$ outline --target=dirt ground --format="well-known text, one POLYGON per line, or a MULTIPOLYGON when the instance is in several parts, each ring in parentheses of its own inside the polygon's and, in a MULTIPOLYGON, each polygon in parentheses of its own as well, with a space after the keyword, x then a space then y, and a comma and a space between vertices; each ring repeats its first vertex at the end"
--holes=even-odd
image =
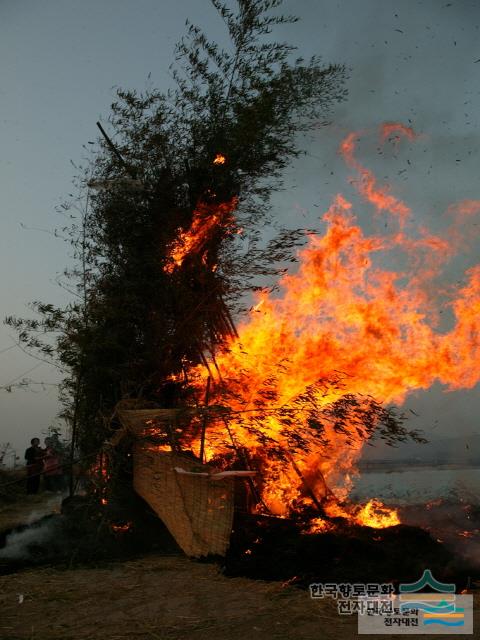
MULTIPOLYGON (((149 556, 133 561, 113 564, 106 568, 63 570, 48 568, 29 570, 0 578, 0 639, 5 640, 23 639, 36 640, 114 640, 135 639, 172 640, 239 640, 259 638, 270 640, 347 640, 358 637, 356 616, 338 616, 332 600, 312 601, 307 592, 292 587, 240 578, 233 579, 222 576, 218 566, 191 561, 182 557, 149 556)), ((479 635, 455 636, 465 638, 480 637, 480 620, 477 601, 475 627, 479 635)), ((427 636, 434 639, 446 636, 427 636)))
MULTIPOLYGON (((123 640, 127 639, 178 640, 253 640, 257 637, 263 640, 346 640, 357 638, 357 616, 338 616, 333 600, 311 600, 307 592, 287 585, 223 576, 219 565, 196 562, 179 555, 171 556, 150 554, 139 559, 112 563, 99 568, 63 569, 48 567, 25 570, 0 577, 0 640, 123 640)), ((18 501, 0 506, 0 530, 27 523, 60 510, 60 497, 49 494, 25 497, 18 501)), ((477 602, 474 626, 478 635, 456 636, 465 638, 480 637, 479 593, 476 597, 477 602)), ((379 636, 359 636, 374 640, 379 636)), ((446 636, 427 636, 432 639, 446 636)))

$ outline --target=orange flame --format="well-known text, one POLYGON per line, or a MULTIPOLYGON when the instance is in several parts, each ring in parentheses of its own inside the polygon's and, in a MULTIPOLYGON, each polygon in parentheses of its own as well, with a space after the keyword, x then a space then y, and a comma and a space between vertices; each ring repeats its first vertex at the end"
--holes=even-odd
POLYGON ((395 509, 387 509, 378 499, 372 499, 355 514, 355 519, 358 524, 375 528, 384 528, 400 524, 398 513, 395 509))
MULTIPOLYGON (((435 281, 444 265, 465 243, 460 224, 464 218, 480 212, 480 201, 467 201, 451 207, 446 214, 455 216, 444 235, 432 235, 424 227, 414 227, 410 208, 392 194, 386 186, 379 186, 376 177, 355 158, 356 134, 352 133, 341 143, 340 151, 346 162, 360 176, 353 183, 362 197, 379 211, 390 213, 399 228, 388 235, 366 235, 357 223, 350 202, 340 193, 322 218, 326 228, 323 235, 310 235, 307 246, 300 251, 298 272, 281 277, 279 295, 263 292, 257 295, 250 315, 238 328, 239 337, 232 339, 215 360, 223 380, 237 379, 240 371, 242 382, 236 382, 230 408, 239 412, 255 411, 264 380, 275 375, 277 393, 271 410, 284 406, 320 379, 329 380, 340 372, 344 372, 343 388, 329 387, 318 400, 324 407, 346 394, 370 395, 385 403, 402 403, 411 391, 428 388, 438 381, 449 390, 474 387, 480 379, 480 264, 466 271, 466 283, 456 291, 443 286, 440 293, 453 316, 453 327, 440 331, 435 281), (386 254, 401 259, 402 267, 397 271, 381 267, 386 254)), ((349 445, 327 424, 324 431, 330 445, 324 450, 317 449, 294 462, 317 492, 324 492, 325 482, 341 498, 347 497, 363 443, 363 436, 351 433, 349 445)), ((276 463, 264 459, 262 499, 274 513, 287 514, 302 494, 302 479, 287 463, 279 473, 276 463)), ((389 526, 399 522, 397 513, 385 511, 379 501, 371 501, 353 516, 371 526, 389 526)), ((249 449, 252 455, 262 456, 261 448, 252 438, 246 425, 234 419, 229 423, 237 445, 249 449)), ((273 410, 261 428, 288 451, 281 421, 273 410)), ((383 141, 394 135, 406 136, 413 141, 416 133, 402 125, 389 123, 381 128, 380 136, 383 141)), ((219 453, 222 424, 208 427, 208 446, 219 453)), ((208 374, 199 369, 197 373, 205 381, 208 374)), ((181 260, 179 247, 175 264, 181 260)), ((351 509, 343 513, 352 516, 351 509)))
MULTIPOLYGON (((412 212, 407 205, 390 194, 388 187, 378 187, 376 179, 372 171, 362 166, 356 159, 354 155, 356 145, 355 141, 358 137, 358 133, 352 132, 341 142, 340 151, 344 158, 348 166, 356 170, 359 175, 359 180, 354 182, 360 193, 367 201, 374 205, 378 212, 387 211, 398 216, 403 225, 412 212)), ((400 125, 383 125, 381 139, 385 139, 394 131, 408 135, 410 130, 400 126, 400 125)))
MULTIPOLYGON (((379 499, 372 499, 364 505, 347 505, 343 506, 333 501, 326 502, 325 507, 326 514, 331 518, 340 517, 352 520, 359 525, 366 526, 373 528, 384 528, 400 524, 400 519, 397 510, 386 507, 379 499)), ((313 533, 327 532, 335 529, 335 524, 322 518, 317 518, 310 521, 308 532, 313 533)))
POLYGON ((187 256, 198 255, 202 262, 206 262, 208 254, 208 244, 216 231, 220 228, 227 229, 232 226, 234 221, 232 214, 238 204, 238 198, 234 197, 230 200, 220 204, 208 204, 201 201, 194 210, 191 227, 187 231, 181 230, 178 236, 172 244, 170 250, 167 263, 164 268, 166 272, 171 274, 183 264, 187 256))
POLYGON ((320 518, 312 518, 307 524, 305 531, 305 533, 313 534, 316 533, 325 533, 333 531, 335 529, 335 525, 327 520, 320 518))
POLYGON ((108 484, 110 476, 107 466, 107 461, 106 456, 102 453, 97 455, 95 460, 91 466, 88 473, 91 482, 102 506, 106 506, 108 504, 107 493, 108 484))
POLYGON ((217 153, 213 161, 213 164, 216 165, 224 165, 226 162, 226 158, 223 154, 219 153, 217 153))

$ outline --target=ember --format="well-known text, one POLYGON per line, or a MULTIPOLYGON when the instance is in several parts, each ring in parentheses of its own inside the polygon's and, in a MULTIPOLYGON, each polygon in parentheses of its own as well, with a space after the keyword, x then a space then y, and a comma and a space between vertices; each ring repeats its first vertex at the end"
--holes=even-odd
POLYGON ((458 536, 466 538, 473 538, 479 535, 479 530, 466 530, 458 532, 458 536))
POLYGON ((125 533, 131 531, 132 527, 132 523, 131 522, 127 522, 125 523, 113 523, 109 526, 111 526, 111 530, 115 533, 125 533))
POLYGON ((89 471, 89 478, 92 485, 94 495, 96 495, 101 505, 104 506, 108 505, 107 491, 110 478, 107 461, 104 454, 102 453, 97 456, 95 461, 89 471))
POLYGON ((224 165, 226 162, 226 158, 223 154, 219 153, 217 153, 213 161, 213 164, 216 165, 224 165))

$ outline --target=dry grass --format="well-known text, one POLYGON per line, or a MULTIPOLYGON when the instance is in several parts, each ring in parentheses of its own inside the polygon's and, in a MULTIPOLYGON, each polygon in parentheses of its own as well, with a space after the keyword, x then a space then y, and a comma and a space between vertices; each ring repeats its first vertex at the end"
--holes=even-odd
MULTIPOLYGON (((194 562, 183 558, 152 557, 116 564, 109 568, 60 571, 49 569, 30 570, 0 579, 0 639, 5 640, 119 640, 134 639, 171 640, 239 640, 261 638, 265 640, 347 640, 358 637, 356 617, 338 616, 333 601, 312 601, 306 592, 274 583, 268 583, 241 578, 231 579, 223 577, 216 566, 194 562), (19 604, 19 594, 23 595, 23 603, 19 604)), ((480 625, 477 612, 476 627, 480 625)))

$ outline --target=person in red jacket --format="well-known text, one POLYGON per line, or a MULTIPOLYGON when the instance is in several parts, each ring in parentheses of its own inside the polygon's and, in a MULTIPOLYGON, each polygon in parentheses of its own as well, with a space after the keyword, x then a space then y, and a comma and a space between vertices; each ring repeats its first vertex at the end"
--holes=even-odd
POLYGON ((43 460, 43 473, 45 490, 54 492, 61 491, 62 485, 62 480, 63 472, 60 457, 52 446, 50 441, 48 438, 44 440, 46 448, 43 460))

